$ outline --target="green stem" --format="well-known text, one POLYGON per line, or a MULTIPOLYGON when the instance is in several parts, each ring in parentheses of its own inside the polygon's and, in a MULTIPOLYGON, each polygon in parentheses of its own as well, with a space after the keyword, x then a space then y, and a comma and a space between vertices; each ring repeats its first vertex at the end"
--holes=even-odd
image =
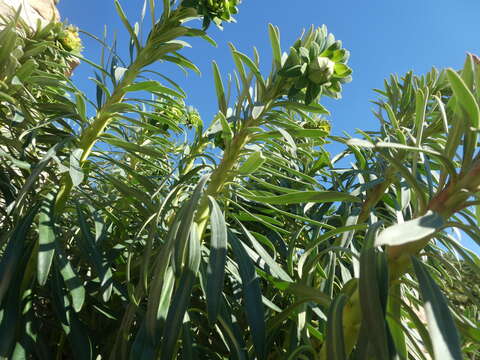
MULTIPOLYGON (((158 50, 159 45, 167 43, 179 35, 175 33, 169 33, 165 30, 174 25, 178 25, 188 13, 185 13, 181 16, 183 8, 180 6, 177 10, 164 14, 164 18, 157 23, 148 40, 144 48, 139 49, 135 61, 129 66, 122 79, 116 86, 112 94, 98 111, 93 122, 84 130, 79 139, 79 148, 83 150, 79 165, 82 166, 88 158, 91 153, 94 146, 116 115, 118 113, 113 109, 114 105, 122 103, 127 92, 128 86, 132 84, 138 76, 144 67, 160 59, 169 52, 179 50, 178 48, 166 47, 158 50)), ((56 198, 55 207, 55 211, 62 211, 65 205, 73 186, 70 176, 66 173, 61 180, 60 190, 56 198)))
MULTIPOLYGON (((126 72, 122 80, 116 87, 114 91, 103 106, 99 110, 94 120, 82 133, 79 140, 79 147, 82 151, 82 155, 80 159, 80 166, 82 166, 88 158, 91 153, 94 146, 104 132, 107 127, 115 117, 116 113, 110 110, 114 105, 122 102, 127 91, 126 90, 128 86, 132 84, 139 74, 141 69, 139 62, 137 61, 132 64, 126 72)), ((55 206, 55 212, 62 211, 73 187, 71 179, 68 173, 65 173, 62 178, 59 192, 56 199, 55 206)))
POLYGON ((199 233, 202 239, 208 219, 209 209, 208 196, 216 196, 221 192, 225 184, 231 175, 230 173, 234 168, 245 145, 249 142, 250 138, 249 123, 247 122, 241 131, 234 136, 230 145, 226 149, 223 157, 218 167, 213 172, 210 179, 210 182, 200 202, 199 209, 197 213, 196 221, 199 233))

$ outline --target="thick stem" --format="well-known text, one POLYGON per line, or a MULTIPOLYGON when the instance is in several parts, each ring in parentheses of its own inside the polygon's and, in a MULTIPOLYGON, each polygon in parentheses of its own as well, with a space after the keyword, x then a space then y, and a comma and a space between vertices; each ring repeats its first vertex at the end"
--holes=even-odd
MULTIPOLYGON (((139 48, 137 56, 135 60, 129 67, 122 79, 116 86, 112 94, 98 111, 93 123, 89 125, 81 135, 79 141, 79 148, 83 150, 80 162, 81 167, 85 162, 91 153, 94 146, 110 123, 115 117, 117 112, 113 108, 114 105, 122 103, 127 92, 127 87, 133 83, 140 73, 142 68, 161 58, 166 54, 172 51, 179 50, 179 48, 166 47, 162 50, 153 50, 159 45, 160 37, 162 44, 172 40, 179 34, 171 33, 165 37, 166 30, 172 25, 169 21, 170 17, 175 18, 175 24, 180 23, 183 18, 179 17, 177 11, 182 12, 182 6, 178 9, 168 14, 164 14, 165 18, 157 23, 158 28, 150 33, 154 36, 148 38, 147 43, 144 48, 139 48)), ((73 187, 71 179, 69 175, 65 174, 61 180, 61 186, 55 204, 55 209, 57 212, 63 209, 73 187)))
POLYGON ((244 147, 250 139, 248 123, 246 125, 238 134, 234 136, 230 145, 226 150, 222 159, 218 167, 213 172, 211 176, 210 182, 201 200, 197 214, 196 221, 201 238, 202 238, 208 221, 209 207, 208 196, 217 196, 222 190, 237 162, 244 147))
MULTIPOLYGON (((79 147, 82 151, 82 155, 80 159, 80 166, 82 166, 88 158, 91 153, 94 146, 104 132, 106 128, 115 117, 116 112, 111 112, 112 106, 122 102, 126 93, 126 88, 134 82, 140 72, 141 68, 140 63, 134 62, 126 72, 122 80, 116 87, 112 94, 98 112, 94 120, 82 133, 79 140, 79 147)), ((71 179, 68 173, 65 173, 62 178, 59 192, 56 199, 55 206, 56 212, 62 211, 68 198, 73 186, 71 179)))

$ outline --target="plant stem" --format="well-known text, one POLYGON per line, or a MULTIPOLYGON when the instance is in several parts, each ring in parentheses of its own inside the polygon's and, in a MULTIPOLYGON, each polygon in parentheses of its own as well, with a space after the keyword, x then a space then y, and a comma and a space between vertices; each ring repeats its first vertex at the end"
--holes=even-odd
MULTIPOLYGON (((94 120, 82 133, 79 140, 79 147, 82 151, 80 162, 81 167, 88 158, 91 153, 94 146, 104 132, 107 127, 115 117, 116 113, 110 110, 114 105, 122 102, 126 93, 126 88, 134 82, 140 72, 141 68, 139 62, 134 62, 126 72, 120 83, 116 86, 114 91, 104 104, 99 110, 94 120)), ((62 211, 73 187, 72 181, 69 174, 67 173, 62 176, 60 189, 55 202, 55 211, 60 212, 62 211)))
POLYGON ((227 148, 219 165, 213 172, 211 176, 210 182, 201 200, 197 214, 196 221, 201 239, 202 238, 208 221, 209 207, 208 196, 215 196, 219 194, 223 188, 236 164, 244 147, 250 140, 249 122, 247 122, 244 127, 236 134, 227 148))

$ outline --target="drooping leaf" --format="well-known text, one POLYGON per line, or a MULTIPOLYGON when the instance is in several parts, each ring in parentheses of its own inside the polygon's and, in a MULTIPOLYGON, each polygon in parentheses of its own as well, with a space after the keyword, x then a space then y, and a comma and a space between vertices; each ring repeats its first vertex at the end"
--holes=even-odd
POLYGON ((327 334, 326 339, 328 359, 337 360, 342 360, 346 359, 344 339, 343 328, 343 309, 345 304, 347 300, 347 295, 340 293, 335 299, 332 303, 329 309, 328 321, 327 326, 327 334))
POLYGON ((429 332, 432 340, 434 354, 436 359, 440 359, 451 360, 449 359, 459 360, 463 358, 461 349, 459 336, 451 313, 446 300, 439 287, 432 278, 423 264, 417 258, 411 257, 413 264, 419 283, 421 295, 424 303, 424 308, 426 313, 429 332))
POLYGON ((388 343, 388 336, 385 317, 386 296, 388 276, 387 275, 387 268, 385 258, 383 253, 379 253, 374 247, 362 250, 360 261, 360 272, 359 289, 360 301, 362 312, 362 323, 368 331, 367 336, 375 351, 377 358, 382 359, 388 359, 390 353, 388 343))
POLYGON ((81 149, 75 149, 71 152, 70 159, 70 167, 69 172, 73 185, 73 186, 77 186, 81 184, 84 178, 84 174, 81 167, 80 160, 84 151, 81 149))
POLYGON ((251 174, 261 167, 265 161, 265 157, 263 155, 261 151, 257 151, 253 153, 252 153, 243 164, 239 167, 238 172, 243 175, 247 175, 251 174))
POLYGON ((239 240, 233 232, 228 230, 228 238, 230 243, 237 263, 239 267, 239 271, 242 283, 242 290, 245 303, 245 312, 251 331, 251 336, 255 351, 257 357, 261 360, 266 358, 266 350, 265 346, 266 338, 266 331, 264 309, 262 302, 262 297, 259 280, 256 274, 255 267, 239 240))
POLYGON ((445 223, 444 219, 438 214, 432 211, 428 211, 425 215, 419 217, 400 224, 396 224, 385 229, 379 234, 375 241, 375 246, 384 246, 382 245, 396 246, 405 244, 416 241, 435 234, 445 223))
POLYGON ((107 261, 98 249, 92 234, 91 233, 83 212, 79 205, 77 205, 77 211, 82 238, 87 258, 95 268, 101 282, 100 285, 103 299, 106 303, 110 299, 113 288, 112 270, 109 266, 107 261))
POLYGON ((62 245, 57 242, 56 245, 55 256, 54 260, 66 287, 69 292, 70 298, 72 302, 72 306, 75 312, 79 312, 82 308, 85 300, 85 289, 80 278, 78 276, 74 270, 69 260, 62 247, 62 245))
POLYGON ((387 308, 387 322, 388 326, 395 348, 396 352, 401 359, 408 359, 408 352, 407 345, 404 332, 401 323, 402 318, 401 309, 401 288, 400 284, 393 284, 390 289, 387 308))
POLYGON ((196 229, 196 224, 193 224, 189 239, 189 248, 187 265, 182 273, 179 282, 181 285, 175 292, 168 313, 166 320, 167 326, 164 327, 161 351, 161 359, 171 359, 175 357, 175 346, 181 330, 186 312, 190 301, 192 291, 199 267, 200 263, 200 242, 199 235, 196 229))
POLYGON ((18 267, 21 263, 20 260, 24 253, 28 243, 26 243, 27 238, 27 234, 29 231, 34 218, 39 209, 39 206, 34 206, 29 211, 19 222, 8 238, 8 242, 0 260, 0 304, 1 304, 5 295, 8 290, 12 280, 18 272, 18 267))
POLYGON ((46 197, 42 203, 39 213, 38 222, 39 241, 37 267, 37 278, 38 282, 42 287, 46 283, 52 263, 55 251, 54 213, 54 203, 56 191, 51 191, 46 197))
POLYGON ((56 268, 53 272, 52 291, 52 303, 59 317, 63 329, 68 339, 71 353, 74 354, 74 359, 85 360, 91 359, 93 356, 93 347, 88 334, 83 324, 81 323, 73 309, 72 304, 70 299, 63 289, 63 279, 59 276, 59 272, 56 268))
POLYGON ((177 236, 175 243, 174 258, 174 270, 178 273, 182 267, 182 263, 184 259, 186 245, 191 234, 190 234, 192 226, 199 202, 203 193, 204 187, 210 176, 206 175, 201 178, 192 195, 192 196, 186 205, 185 211, 182 215, 181 220, 181 224, 177 236))
POLYGON ((212 324, 215 323, 218 315, 222 298, 222 293, 224 285, 225 270, 227 251, 227 229, 224 217, 218 204, 213 197, 209 197, 211 209, 210 217, 211 233, 210 250, 209 261, 207 271, 206 295, 208 316, 209 320, 212 324))

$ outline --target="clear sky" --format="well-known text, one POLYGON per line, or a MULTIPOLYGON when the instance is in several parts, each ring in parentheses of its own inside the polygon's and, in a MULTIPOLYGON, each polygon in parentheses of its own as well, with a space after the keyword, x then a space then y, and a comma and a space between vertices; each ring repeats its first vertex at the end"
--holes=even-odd
MULTIPOLYGON (((421 75, 434 66, 438 68, 452 67, 457 69, 462 66, 467 51, 480 55, 480 0, 368 0, 364 1, 352 0, 243 0, 236 23, 226 24, 222 32, 211 25, 209 33, 218 43, 217 49, 202 41, 192 41, 193 48, 184 50, 183 54, 192 59, 202 72, 201 77, 191 73, 187 78, 179 71, 172 71, 171 67, 160 64, 158 70, 167 73, 180 83, 188 94, 187 103, 197 108, 207 123, 216 111, 216 100, 210 62, 215 59, 224 74, 232 71, 233 67, 227 44, 231 40, 240 51, 252 54, 252 46, 259 48, 264 74, 269 72, 271 61, 267 24, 272 23, 280 27, 282 47, 286 51, 306 26, 326 24, 330 32, 343 42, 343 46, 351 52, 350 65, 353 70, 353 82, 344 86, 343 99, 322 101, 332 113, 331 120, 334 134, 341 134, 343 130, 353 134, 356 128, 367 130, 378 130, 378 124, 371 112, 373 106, 370 102, 376 98, 372 88, 383 88, 383 80, 392 73, 402 75, 409 70, 421 75)), ((62 17, 86 31, 99 36, 103 34, 103 25, 107 24, 110 41, 116 31, 118 35, 118 48, 128 49, 128 39, 117 17, 112 0, 61 0, 59 7, 62 17)), ((93 74, 91 68, 82 64, 75 72, 74 79, 78 86, 94 96, 94 85, 85 80, 93 74)), ((120 0, 132 22, 138 19, 143 4, 143 0, 120 0)), ((100 46, 83 36, 85 46, 84 55, 94 61, 98 60, 100 46)))

